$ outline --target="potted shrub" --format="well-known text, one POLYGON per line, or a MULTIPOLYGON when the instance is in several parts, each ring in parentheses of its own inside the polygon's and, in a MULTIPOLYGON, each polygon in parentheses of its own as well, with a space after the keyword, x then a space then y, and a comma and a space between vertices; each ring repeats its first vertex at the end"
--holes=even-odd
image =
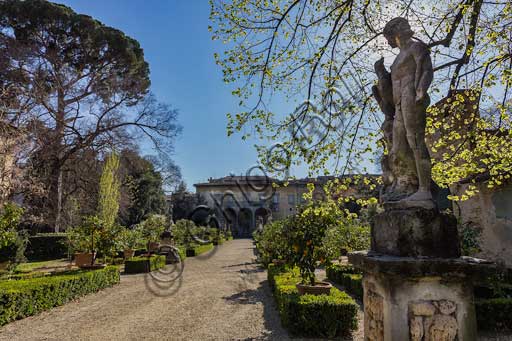
POLYGON ((317 265, 325 262, 325 255, 322 247, 322 243, 325 233, 329 226, 334 225, 342 212, 336 202, 327 200, 326 202, 312 202, 305 206, 300 208, 297 214, 286 227, 286 232, 291 252, 290 261, 291 265, 299 267, 301 280, 296 286, 300 295, 307 294, 329 294, 332 287, 331 283, 316 281, 315 272, 317 265))
POLYGON ((68 237, 72 250, 75 251, 74 256, 75 264, 80 267, 94 267, 94 263, 96 258, 96 254, 95 248, 98 244, 99 234, 103 226, 101 220, 96 216, 88 216, 81 226, 74 228, 68 232, 68 237))
POLYGON ((136 228, 131 230, 129 229, 124 229, 120 234, 120 244, 123 249, 123 253, 125 260, 133 257, 135 253, 135 249, 139 244, 142 238, 141 234, 139 229, 136 228))
POLYGON ((148 253, 153 253, 158 251, 160 244, 159 245, 160 235, 165 231, 166 221, 166 216, 153 214, 149 216, 146 220, 139 224, 138 229, 139 227, 143 238, 146 242, 147 248, 148 253))

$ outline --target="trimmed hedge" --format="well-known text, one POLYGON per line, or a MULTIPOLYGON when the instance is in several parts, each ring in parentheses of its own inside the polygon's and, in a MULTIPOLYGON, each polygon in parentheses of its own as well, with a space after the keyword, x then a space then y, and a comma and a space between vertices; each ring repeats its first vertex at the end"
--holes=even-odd
POLYGON ((494 298, 490 299, 477 299, 475 303, 477 322, 478 328, 482 330, 491 330, 495 331, 512 330, 512 298, 494 298))
POLYGON ((269 264, 268 271, 268 279, 273 290, 283 326, 296 336, 326 337, 330 338, 342 335, 347 335, 357 328, 357 304, 350 296, 336 288, 332 288, 329 295, 299 295, 296 288, 296 284, 301 280, 297 269, 289 269, 285 267, 269 264))
POLYGON ((125 261, 125 273, 130 274, 145 273, 157 270, 164 267, 166 264, 166 260, 165 256, 161 255, 153 255, 150 257, 134 257, 125 261))
POLYGON ((195 248, 186 249, 186 257, 192 257, 197 256, 201 254, 209 251, 214 248, 214 247, 213 243, 207 243, 209 244, 200 245, 193 247, 195 248))
POLYGON ((30 236, 25 253, 25 256, 30 260, 41 260, 39 261, 64 258, 68 258, 68 250, 67 237, 65 233, 49 233, 45 234, 38 234, 34 236, 30 236))
POLYGON ((112 286, 120 281, 119 267, 109 266, 103 269, 83 271, 81 270, 58 275, 12 281, 0 281, 0 325, 3 325, 11 321, 40 313, 40 312, 65 303, 78 297, 101 290, 101 289, 112 286))
POLYGON ((338 284, 343 286, 346 290, 361 300, 363 299, 363 294, 362 275, 360 271, 356 269, 349 265, 331 265, 326 268, 326 273, 328 278, 332 281, 338 284))
POLYGON ((213 240, 213 244, 214 246, 221 245, 226 241, 224 238, 219 238, 215 240, 213 240))

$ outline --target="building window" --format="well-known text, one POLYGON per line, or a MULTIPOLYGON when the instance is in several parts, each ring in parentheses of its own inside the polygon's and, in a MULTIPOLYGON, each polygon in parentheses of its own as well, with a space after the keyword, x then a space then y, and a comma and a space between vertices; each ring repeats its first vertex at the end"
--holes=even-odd
POLYGON ((293 194, 289 194, 288 197, 288 204, 294 206, 295 204, 295 195, 293 194))
POLYGON ((279 193, 275 193, 272 198, 272 202, 275 204, 279 204, 279 193))

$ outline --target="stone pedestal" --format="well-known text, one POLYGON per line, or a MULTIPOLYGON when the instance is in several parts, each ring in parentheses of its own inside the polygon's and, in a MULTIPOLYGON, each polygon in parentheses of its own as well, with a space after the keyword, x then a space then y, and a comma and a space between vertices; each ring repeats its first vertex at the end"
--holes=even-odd
POLYGON ((460 251, 458 239, 457 221, 453 215, 441 213, 436 209, 414 208, 403 208, 398 204, 386 204, 386 211, 377 215, 373 223, 371 232, 372 240, 371 250, 380 253, 388 255, 410 257, 427 257, 456 258, 460 256, 460 251))
POLYGON ((482 275, 493 268, 491 264, 468 258, 447 259, 443 258, 420 258, 392 256, 363 252, 349 254, 349 261, 356 267, 364 270, 363 285, 364 289, 365 341, 400 341, 404 340, 423 341, 469 341, 476 340, 477 331, 473 297, 472 278, 482 275))

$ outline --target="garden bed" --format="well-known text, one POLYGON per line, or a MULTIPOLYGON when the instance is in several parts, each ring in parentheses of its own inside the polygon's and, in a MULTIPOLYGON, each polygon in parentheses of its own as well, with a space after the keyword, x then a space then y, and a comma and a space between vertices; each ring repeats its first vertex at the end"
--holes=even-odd
POLYGON ((125 273, 127 274, 146 273, 157 270, 164 267, 166 264, 166 260, 165 256, 159 255, 153 255, 149 257, 139 256, 141 257, 134 257, 125 261, 125 273))
POLYGON ((11 321, 33 315, 56 306, 61 305, 74 299, 81 296, 98 291, 104 288, 112 286, 120 282, 119 268, 114 266, 110 266, 100 270, 88 271, 75 271, 63 274, 41 277, 4 281, 0 281, 0 325, 3 325, 11 321))
POLYGON ((332 288, 329 295, 306 295, 300 296, 295 285, 301 280, 297 269, 288 269, 283 266, 276 266, 273 264, 269 264, 268 269, 268 279, 274 294, 283 326, 296 336, 327 337, 331 338, 342 335, 347 335, 357 328, 357 313, 358 307, 356 303, 350 296, 336 288, 332 288))

